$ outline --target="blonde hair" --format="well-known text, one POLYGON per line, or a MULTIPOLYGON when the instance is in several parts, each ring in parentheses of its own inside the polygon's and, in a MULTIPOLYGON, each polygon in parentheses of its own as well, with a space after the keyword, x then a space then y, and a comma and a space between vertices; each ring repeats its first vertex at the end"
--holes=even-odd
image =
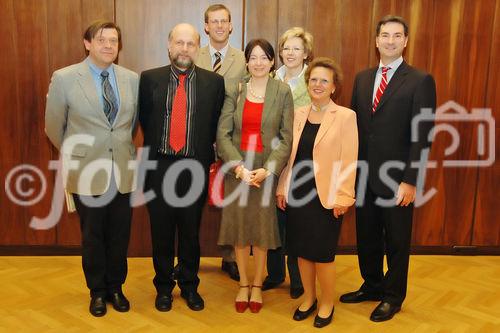
POLYGON ((286 31, 282 34, 279 40, 279 57, 282 63, 283 62, 282 53, 284 46, 285 42, 289 39, 295 37, 299 37, 302 41, 304 46, 304 50, 307 55, 307 57, 304 61, 305 64, 308 64, 313 58, 313 38, 312 34, 306 31, 301 27, 292 27, 286 31))

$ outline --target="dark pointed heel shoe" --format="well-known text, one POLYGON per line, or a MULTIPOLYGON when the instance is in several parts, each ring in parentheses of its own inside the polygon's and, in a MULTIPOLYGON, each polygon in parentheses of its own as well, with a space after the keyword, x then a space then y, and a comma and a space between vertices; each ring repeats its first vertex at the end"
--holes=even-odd
POLYGON ((296 310, 293 316, 293 319, 297 321, 301 321, 305 319, 311 315, 317 308, 317 300, 315 300, 313 304, 310 307, 310 308, 305 311, 301 311, 298 307, 296 310))
POLYGON ((319 328, 325 327, 331 323, 334 311, 334 309, 333 307, 331 313, 328 317, 324 318, 318 316, 320 315, 316 315, 314 321, 314 327, 319 328))

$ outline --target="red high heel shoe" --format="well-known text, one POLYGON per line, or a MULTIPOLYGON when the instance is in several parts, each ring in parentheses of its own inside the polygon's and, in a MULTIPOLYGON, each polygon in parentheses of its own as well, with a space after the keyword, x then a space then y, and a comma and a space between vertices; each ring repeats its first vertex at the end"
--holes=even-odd
MULTIPOLYGON (((235 306, 236 310, 238 313, 242 313, 248 308, 249 304, 248 300, 246 301, 235 301, 235 306)), ((240 286, 240 290, 242 288, 249 288, 249 285, 245 285, 247 286, 240 286)))
MULTIPOLYGON (((261 309, 263 307, 263 303, 262 302, 250 301, 249 302, 249 307, 251 312, 254 313, 258 313, 261 309)), ((262 286, 255 286, 255 285, 251 287, 254 288, 262 288, 262 286)))

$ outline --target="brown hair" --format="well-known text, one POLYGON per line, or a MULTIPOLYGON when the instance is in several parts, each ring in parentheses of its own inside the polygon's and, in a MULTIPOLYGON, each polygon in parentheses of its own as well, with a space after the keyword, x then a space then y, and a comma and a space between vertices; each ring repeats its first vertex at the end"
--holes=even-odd
POLYGON ((386 15, 377 23, 376 32, 376 36, 380 35, 381 26, 391 22, 402 24, 404 28, 404 34, 407 38, 409 30, 408 25, 404 19, 402 17, 393 15, 386 15))
POLYGON ((332 100, 336 100, 340 94, 342 86, 343 74, 341 69, 339 65, 332 58, 324 57, 318 57, 313 60, 308 66, 304 75, 305 80, 308 85, 309 83, 310 75, 313 69, 317 67, 322 67, 331 70, 333 73, 333 84, 335 85, 335 89, 334 93, 332 93, 330 97, 332 100))
POLYGON ((297 37, 301 39, 303 44, 305 53, 307 54, 307 58, 304 61, 305 64, 308 64, 313 58, 313 38, 312 34, 306 31, 301 27, 293 27, 284 32, 281 36, 278 43, 279 51, 279 58, 283 64, 283 59, 282 54, 285 42, 290 38, 297 37))
MULTIPOLYGON (((95 36, 104 29, 114 29, 117 31, 119 44, 119 49, 121 49, 121 29, 114 22, 103 20, 97 20, 93 22, 92 22, 88 28, 85 31, 83 35, 84 40, 88 41, 90 43, 95 36)), ((88 55, 88 50, 86 50, 86 54, 88 55)))
POLYGON ((225 10, 228 14, 229 22, 231 22, 231 14, 229 10, 225 5, 221 4, 212 4, 214 5, 210 5, 206 10, 204 14, 204 17, 205 23, 208 23, 208 16, 210 12, 212 12, 220 10, 225 10))
MULTIPOLYGON (((248 64, 250 57, 251 53, 256 46, 260 46, 269 60, 274 62, 275 57, 275 55, 274 50, 272 46, 267 40, 262 38, 257 38, 259 39, 254 39, 250 40, 246 46, 244 52, 246 61, 248 64)), ((270 72, 272 72, 275 68, 275 61, 271 67, 270 72)))

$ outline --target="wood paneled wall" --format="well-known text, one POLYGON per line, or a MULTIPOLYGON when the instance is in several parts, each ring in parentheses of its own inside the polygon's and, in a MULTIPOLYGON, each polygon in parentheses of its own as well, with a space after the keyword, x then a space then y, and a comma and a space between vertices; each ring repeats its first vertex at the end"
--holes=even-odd
MULTIPOLYGON (((265 37, 277 46, 279 35, 292 26, 303 26, 315 36, 314 55, 335 57, 343 69, 345 78, 339 103, 348 107, 355 73, 378 63, 375 45, 375 24, 384 14, 393 13, 406 17, 410 27, 410 38, 404 57, 410 64, 431 72, 436 80, 439 106, 449 100, 456 101, 469 111, 475 107, 489 107, 495 119, 499 115, 500 101, 498 72, 500 59, 500 0, 248 0, 204 1, 143 0, 0 0, 0 38, 3 48, 0 57, 0 105, 4 119, 0 133, 0 174, 3 180, 15 166, 24 163, 39 166, 48 181, 47 194, 35 206, 25 207, 14 204, 3 190, 0 195, 0 245, 78 246, 80 242, 78 219, 74 214, 64 214, 55 228, 45 231, 35 231, 28 227, 31 216, 47 216, 51 206, 54 175, 47 167, 49 161, 58 156, 43 132, 45 98, 51 74, 56 69, 81 61, 85 56, 82 40, 83 29, 93 20, 100 18, 115 20, 122 29, 123 46, 118 63, 137 72, 168 63, 166 44, 168 31, 178 22, 188 22, 196 26, 201 34, 203 45, 208 40, 203 31, 203 12, 209 4, 219 2, 226 4, 232 11, 233 31, 230 44, 240 48, 252 37, 265 37)), ((429 202, 415 211, 413 242, 414 246, 500 246, 500 227, 495 189, 499 183, 498 163, 486 168, 451 168, 442 166, 446 148, 450 143, 450 137, 444 134, 438 136, 432 148, 431 159, 437 161, 437 168, 428 171, 427 188, 434 187, 439 191, 429 202)), ((151 250, 148 217, 145 207, 135 208, 130 255, 148 255, 151 250)), ((204 255, 217 255, 216 240, 220 214, 218 209, 206 207, 202 227, 202 250, 204 255)), ((464 159, 477 159, 477 126, 472 123, 454 123, 461 136, 460 148, 450 157, 464 159)), ((341 244, 345 246, 355 245, 354 213, 350 212, 344 222, 341 244)), ((40 181, 25 180, 21 185, 25 189, 42 187, 40 181)), ((140 132, 135 142, 140 145, 143 136, 140 132)))

